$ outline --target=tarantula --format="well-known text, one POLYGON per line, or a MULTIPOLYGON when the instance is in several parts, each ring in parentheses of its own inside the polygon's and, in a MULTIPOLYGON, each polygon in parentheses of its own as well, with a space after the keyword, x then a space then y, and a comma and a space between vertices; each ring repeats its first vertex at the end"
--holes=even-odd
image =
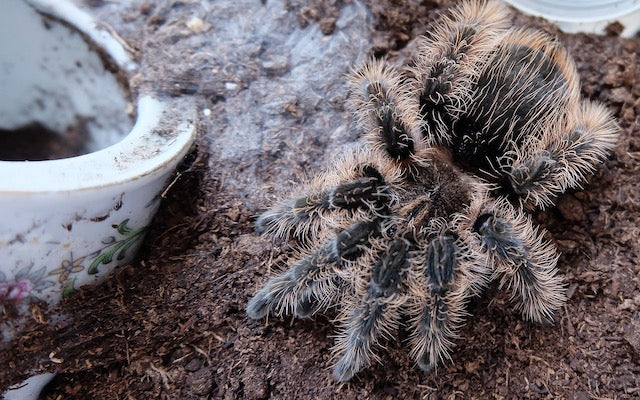
POLYGON ((507 8, 495 1, 462 2, 438 23, 421 41, 411 66, 400 70, 381 60, 372 60, 349 77, 349 104, 363 133, 358 148, 342 156, 332 168, 316 177, 291 199, 280 202, 257 219, 256 230, 278 237, 298 240, 288 269, 270 279, 253 297, 246 308, 250 318, 259 319, 269 314, 307 317, 336 306, 338 331, 334 349, 337 360, 332 376, 339 381, 347 381, 373 361, 380 361, 376 351, 402 326, 409 330, 410 356, 427 372, 450 357, 451 349, 467 314, 465 308, 471 297, 479 295, 491 280, 499 279, 499 287, 508 289, 524 319, 549 324, 566 299, 564 283, 556 268, 558 254, 554 245, 543 238, 544 231, 535 227, 524 209, 550 207, 556 196, 581 185, 614 146, 618 131, 610 113, 603 106, 580 98, 578 74, 570 56, 557 41, 538 31, 510 28, 507 8))

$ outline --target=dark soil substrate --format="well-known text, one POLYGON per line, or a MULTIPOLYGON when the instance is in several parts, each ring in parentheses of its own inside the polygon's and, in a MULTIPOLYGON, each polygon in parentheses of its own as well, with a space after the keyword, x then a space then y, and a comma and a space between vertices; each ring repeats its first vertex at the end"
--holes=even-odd
POLYGON ((38 124, 31 125, 14 130, 4 130, 0 129, 0 160, 5 161, 34 161, 60 159, 77 156, 88 153, 87 147, 88 135, 84 124, 80 123, 72 126, 63 134, 52 131, 38 124))
MULTIPOLYGON (((267 266, 281 255, 281 247, 253 233, 252 224, 256 213, 270 205, 264 200, 255 208, 229 184, 240 165, 219 166, 207 150, 206 136, 217 129, 203 122, 201 143, 184 165, 148 236, 140 262, 123 269, 105 285, 85 290, 64 302, 62 308, 74 318, 55 327, 34 323, 7 353, 0 353, 0 387, 17 380, 29 368, 51 369, 49 354, 64 361, 54 369, 60 372, 48 389, 44 399, 73 398, 146 398, 303 399, 480 398, 623 399, 640 397, 640 259, 640 197, 638 161, 640 157, 640 96, 639 39, 562 34, 542 21, 517 15, 516 25, 533 25, 558 35, 574 56, 582 79, 582 94, 605 103, 620 122, 622 135, 614 153, 583 190, 561 196, 556 207, 534 217, 562 252, 558 265, 567 280, 569 300, 554 326, 544 327, 524 322, 503 293, 494 287, 469 307, 471 315, 450 361, 428 376, 413 366, 399 338, 382 351, 382 365, 373 365, 348 384, 338 385, 330 379, 332 335, 331 315, 302 320, 271 318, 267 321, 249 321, 244 313, 245 304, 269 273, 267 266)), ((449 5, 450 1, 370 1, 377 22, 375 54, 393 56, 449 5)), ((301 13, 301 24, 324 23, 328 35, 340 3, 315 1, 315 14, 293 2, 293 10, 301 13)), ((255 159, 257 178, 269 189, 273 174, 265 156, 255 159)), ((163 23, 143 6, 135 18, 150 25, 163 23)), ((293 157, 278 162, 293 169, 299 162, 293 157)), ((225 99, 207 99, 209 105, 225 99)))

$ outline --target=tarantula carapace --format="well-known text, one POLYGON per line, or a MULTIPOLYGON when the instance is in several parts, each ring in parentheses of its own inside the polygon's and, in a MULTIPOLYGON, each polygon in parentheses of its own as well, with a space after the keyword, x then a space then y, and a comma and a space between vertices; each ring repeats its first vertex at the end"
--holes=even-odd
POLYGON ((274 206, 256 220, 257 231, 298 241, 287 270, 271 278, 246 306, 249 317, 256 319, 272 314, 307 317, 336 306, 338 314, 334 377, 343 382, 378 358, 375 351, 402 326, 409 330, 410 356, 426 371, 449 357, 452 345, 466 316, 465 305, 495 278, 508 289, 525 319, 549 324, 566 299, 564 283, 556 268, 558 256, 555 246, 532 223, 524 209, 552 205, 554 197, 583 183, 614 146, 618 130, 607 109, 580 97, 578 75, 572 59, 555 40, 537 31, 508 28, 509 12, 498 1, 463 2, 446 16, 422 40, 411 66, 398 70, 382 60, 372 60, 349 76, 350 103, 363 135, 358 147, 340 158, 334 166, 300 190, 299 194, 274 206))

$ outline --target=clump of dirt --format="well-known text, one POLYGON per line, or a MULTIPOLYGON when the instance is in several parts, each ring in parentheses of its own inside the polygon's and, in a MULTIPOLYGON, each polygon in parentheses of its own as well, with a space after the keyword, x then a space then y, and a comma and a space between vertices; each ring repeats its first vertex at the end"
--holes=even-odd
MULTIPOLYGON (((637 398, 640 394, 640 313, 640 241, 640 190, 638 186, 640 150, 640 66, 640 38, 624 39, 615 36, 567 35, 541 20, 516 14, 513 22, 519 26, 534 26, 557 35, 575 58, 581 76, 583 95, 606 104, 619 122, 622 134, 613 156, 600 167, 585 189, 561 196, 556 207, 533 216, 562 252, 558 267, 568 283, 569 300, 554 326, 544 327, 521 321, 504 292, 493 286, 470 306, 468 323, 462 331, 451 361, 428 376, 417 369, 407 356, 401 337, 389 343, 380 365, 371 366, 349 384, 338 385, 330 380, 332 333, 331 315, 298 320, 272 318, 267 321, 249 321, 244 313, 246 302, 271 272, 266 269, 281 257, 287 245, 269 242, 252 231, 254 216, 270 205, 276 177, 272 165, 293 171, 300 163, 301 152, 258 154, 252 171, 266 193, 246 194, 237 180, 239 164, 219 160, 206 143, 220 128, 203 119, 199 147, 185 163, 149 234, 140 261, 123 269, 104 285, 84 290, 59 306, 72 317, 53 326, 33 322, 29 330, 3 355, 0 385, 15 381, 33 368, 60 372, 42 398, 212 398, 235 399, 299 398, 333 399, 450 398, 637 398), (54 365, 49 357, 52 353, 64 362, 54 365)), ((368 0, 376 28, 372 53, 398 59, 414 37, 428 29, 429 23, 453 2, 400 0, 387 2, 368 0)), ((157 6, 126 8, 125 37, 136 37, 133 25, 143 21, 152 32, 165 22, 157 16, 191 15, 186 2, 166 0, 157 6)), ((214 112, 227 100, 219 94, 224 82, 209 82, 212 93, 200 93, 203 81, 183 82, 214 112)), ((300 16, 313 16, 299 23, 313 25, 328 17, 291 3, 300 16)), ((324 154, 326 142, 311 139, 304 143, 304 153, 324 154)), ((340 9, 339 3, 317 0, 312 5, 327 10, 340 9)))

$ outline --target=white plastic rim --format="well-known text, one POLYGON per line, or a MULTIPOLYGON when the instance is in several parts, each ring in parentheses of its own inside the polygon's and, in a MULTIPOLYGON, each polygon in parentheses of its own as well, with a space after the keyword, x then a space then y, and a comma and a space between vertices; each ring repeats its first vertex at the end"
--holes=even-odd
POLYGON ((528 14, 542 17, 556 23, 563 31, 571 33, 582 32, 602 34, 608 24, 618 21, 625 27, 621 36, 632 36, 640 30, 640 0, 566 0, 562 1, 552 0, 503 0, 516 8, 528 14))

